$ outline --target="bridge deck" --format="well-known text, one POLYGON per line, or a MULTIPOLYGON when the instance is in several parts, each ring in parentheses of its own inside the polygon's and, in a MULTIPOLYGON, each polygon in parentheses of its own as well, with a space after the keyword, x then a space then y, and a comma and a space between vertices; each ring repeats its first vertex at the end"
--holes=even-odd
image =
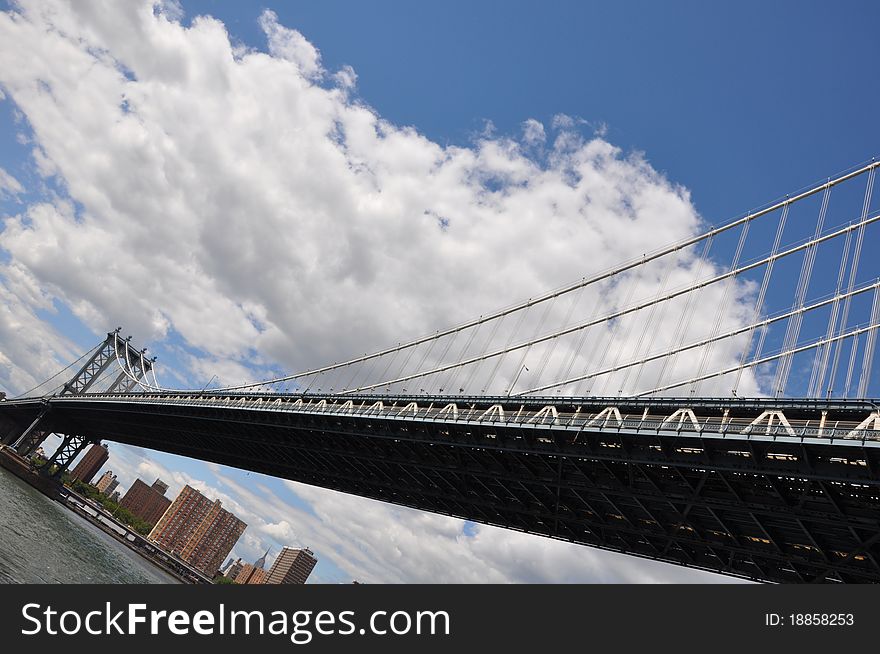
MULTIPOLYGON (((215 462, 366 497, 593 546, 739 576, 778 582, 829 581, 880 582, 880 437, 870 418, 876 409, 874 403, 845 401, 546 398, 352 397, 310 396, 305 403, 295 396, 135 394, 54 398, 40 429, 110 440, 215 462)), ((0 402, 0 429, 10 433, 25 428, 44 405, 38 400, 0 402)))

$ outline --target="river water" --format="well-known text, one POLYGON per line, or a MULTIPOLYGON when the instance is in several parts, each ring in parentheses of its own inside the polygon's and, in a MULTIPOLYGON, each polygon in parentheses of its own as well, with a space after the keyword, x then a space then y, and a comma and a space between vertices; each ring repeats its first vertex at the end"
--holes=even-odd
POLYGON ((65 507, 45 496, 6 470, 0 467, 0 583, 178 583, 175 579, 65 507))

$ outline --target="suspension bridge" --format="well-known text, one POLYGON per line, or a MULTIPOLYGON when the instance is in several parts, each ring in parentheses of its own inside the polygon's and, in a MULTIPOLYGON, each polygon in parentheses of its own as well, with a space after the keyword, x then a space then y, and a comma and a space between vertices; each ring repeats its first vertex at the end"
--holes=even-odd
POLYGON ((265 380, 196 389, 163 387, 156 375, 156 363, 117 330, 77 361, 28 392, 0 403, 0 439, 23 456, 31 455, 50 433, 63 440, 42 470, 59 475, 89 443, 103 439, 186 456, 424 510, 714 572, 770 582, 880 582, 880 418, 873 367, 880 316, 880 260, 876 255, 880 209, 872 191, 879 163, 871 161, 699 234, 527 300, 386 348, 265 380))

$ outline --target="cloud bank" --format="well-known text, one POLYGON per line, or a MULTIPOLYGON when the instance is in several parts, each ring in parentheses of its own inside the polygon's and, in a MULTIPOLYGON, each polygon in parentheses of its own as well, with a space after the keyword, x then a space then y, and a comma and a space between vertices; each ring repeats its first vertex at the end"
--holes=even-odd
MULTIPOLYGON (((560 115, 548 127, 529 117, 518 136, 483 135, 467 145, 438 145, 411 127, 388 123, 357 95, 355 68, 325 71, 318 48, 267 10, 257 19, 266 37, 266 52, 234 44, 221 21, 200 15, 186 25, 178 6, 148 2, 23 2, 0 15, 0 88, 24 116, 31 131, 31 165, 46 191, 2 222, 0 273, 0 385, 15 392, 50 374, 77 351, 57 328, 59 306, 97 335, 120 323, 142 342, 179 338, 184 374, 204 381, 212 372, 228 382, 336 361, 457 323, 699 232, 701 223, 686 190, 668 181, 637 154, 624 154, 601 136, 583 136, 576 121, 560 115)), ((466 535, 460 522, 292 484, 291 488, 314 507, 311 517, 294 512, 341 562, 354 557, 370 581, 440 581, 444 570, 461 569, 452 580, 563 580, 561 569, 583 556, 577 579, 632 580, 642 564, 618 558, 611 571, 602 569, 602 553, 484 527, 466 535), (514 562, 502 570, 486 566, 492 555, 514 562), (530 574, 514 572, 526 560, 543 561, 530 574), (368 548, 357 558, 351 547, 368 548)), ((288 538, 289 520, 263 518, 262 534, 288 538)), ((19 194, 24 189, 11 175, 0 169, 0 193, 19 194)), ((226 494, 244 511, 255 512, 244 487, 226 494)), ((681 256, 676 273, 686 277, 698 263, 694 255, 681 256)), ((636 295, 657 292, 659 278, 644 278, 636 295)), ((732 301, 724 325, 741 320, 742 304, 732 301)), ((592 301, 612 308, 622 300, 595 296, 592 301)))

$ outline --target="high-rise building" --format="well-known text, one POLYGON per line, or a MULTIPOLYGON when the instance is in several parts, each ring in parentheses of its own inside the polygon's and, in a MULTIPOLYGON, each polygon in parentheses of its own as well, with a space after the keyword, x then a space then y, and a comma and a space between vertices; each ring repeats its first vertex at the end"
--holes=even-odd
POLYGON ((120 499, 120 494, 118 490, 114 490, 110 496, 110 500, 114 502, 119 503, 120 499))
POLYGON ((137 517, 151 525, 155 525, 171 504, 171 500, 163 495, 168 485, 158 479, 152 486, 147 486, 142 480, 137 479, 122 498, 120 505, 137 517))
POLYGON ((262 568, 255 567, 244 583, 246 584, 255 585, 265 584, 267 580, 268 576, 268 571, 262 568))
POLYGON ((148 537, 165 550, 176 554, 196 568, 210 576, 214 575, 248 525, 222 507, 219 500, 211 500, 187 484, 155 525, 148 537))
POLYGON ((208 514, 202 521, 194 535, 182 550, 180 556, 197 568, 212 576, 216 573, 223 560, 229 553, 247 527, 245 523, 229 511, 222 509, 220 500, 215 500, 208 514))
POLYGON ((267 548, 266 552, 256 561, 254 562, 254 566, 261 569, 265 569, 266 560, 271 548, 267 548))
POLYGON ((296 549, 285 546, 276 558, 269 572, 266 584, 304 584, 317 563, 313 553, 308 548, 296 549))
POLYGON ((105 464, 109 457, 109 450, 105 445, 97 443, 91 446, 80 461, 73 469, 71 473, 71 478, 77 480, 89 483, 101 467, 105 464))
POLYGON ((269 550, 267 550, 254 564, 246 563, 242 565, 235 575, 231 577, 235 583, 242 584, 265 584, 268 577, 268 572, 264 569, 269 550))
POLYGON ((244 563, 237 572, 233 579, 236 584, 264 584, 269 573, 264 569, 256 566, 250 563, 244 563))
POLYGON ((224 566, 223 571, 223 575, 234 581, 237 576, 242 569, 244 564, 242 562, 240 557, 233 562, 228 563, 224 566))
POLYGON ((105 494, 108 494, 112 492, 118 484, 117 477, 113 472, 108 470, 103 473, 95 485, 98 491, 105 494))

